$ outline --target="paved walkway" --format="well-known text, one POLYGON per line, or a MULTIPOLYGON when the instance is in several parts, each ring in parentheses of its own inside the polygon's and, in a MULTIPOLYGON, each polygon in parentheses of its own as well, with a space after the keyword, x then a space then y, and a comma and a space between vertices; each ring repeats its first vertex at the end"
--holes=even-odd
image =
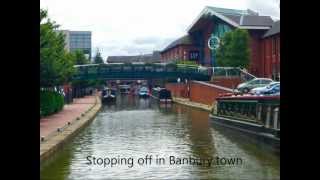
POLYGON ((177 103, 193 107, 202 109, 207 111, 211 111, 212 110, 212 106, 211 106, 204 104, 191 101, 187 98, 183 98, 179 97, 180 98, 176 97, 173 97, 173 101, 176 103, 177 103))
POLYGON ((62 110, 56 114, 51 115, 47 117, 43 118, 40 119, 40 137, 45 137, 47 136, 51 133, 57 131, 57 128, 60 128, 64 126, 68 123, 68 121, 72 122, 74 120, 87 110, 94 105, 96 100, 94 96, 84 96, 86 97, 74 99, 72 104, 68 104, 64 106, 63 110, 62 110))

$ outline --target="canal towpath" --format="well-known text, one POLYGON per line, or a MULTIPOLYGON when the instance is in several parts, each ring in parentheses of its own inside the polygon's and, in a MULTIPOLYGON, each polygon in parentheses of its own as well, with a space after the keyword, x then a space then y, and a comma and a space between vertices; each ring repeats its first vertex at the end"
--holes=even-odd
POLYGON ((40 119, 40 163, 41 163, 48 159, 59 150, 63 148, 66 143, 73 137, 84 127, 92 121, 100 109, 101 108, 100 93, 96 93, 91 96, 86 96, 82 98, 74 99, 74 102, 72 104, 64 106, 63 110, 53 115, 40 119))
POLYGON ((68 122, 72 122, 74 120, 93 106, 94 106, 96 102, 95 95, 91 95, 93 96, 86 96, 82 98, 77 98, 73 100, 73 103, 64 105, 63 109, 59 112, 57 113, 40 119, 40 137, 44 137, 45 138, 51 134, 57 131, 57 129, 62 127, 66 125, 68 122))

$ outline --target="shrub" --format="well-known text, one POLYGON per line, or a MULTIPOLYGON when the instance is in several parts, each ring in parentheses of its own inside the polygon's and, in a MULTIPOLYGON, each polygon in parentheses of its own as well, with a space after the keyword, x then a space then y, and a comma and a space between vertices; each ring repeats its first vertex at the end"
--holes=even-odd
POLYGON ((63 95, 62 95, 57 92, 46 90, 42 90, 44 91, 40 91, 40 115, 41 117, 50 115, 59 111, 63 108, 64 104, 64 99, 63 95))
POLYGON ((198 65, 196 61, 184 60, 183 60, 176 61, 176 64, 180 64, 193 65, 198 65))

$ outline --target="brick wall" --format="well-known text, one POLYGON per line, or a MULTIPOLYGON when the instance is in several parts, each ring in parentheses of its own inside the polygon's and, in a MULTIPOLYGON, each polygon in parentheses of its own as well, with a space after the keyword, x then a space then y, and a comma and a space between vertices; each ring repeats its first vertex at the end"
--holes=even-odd
MULTIPOLYGON (((166 51, 161 53, 161 61, 163 62, 167 62, 174 59, 183 60, 189 60, 189 52, 192 51, 199 51, 200 49, 199 47, 191 45, 179 45, 175 47, 166 51), (186 53, 186 54, 184 53, 185 51, 186 53)), ((199 60, 198 61, 199 63, 199 60)))
POLYGON ((225 87, 233 89, 237 87, 238 84, 242 83, 242 81, 240 77, 215 77, 210 83, 225 87))
POLYGON ((272 78, 272 74, 277 73, 277 72, 280 73, 280 34, 279 34, 263 39, 262 42, 262 59, 264 67, 263 70, 263 76, 265 77, 272 78), (276 46, 275 49, 274 53, 272 50, 274 44, 276 46), (276 44, 272 42, 275 40, 276 42, 276 44))
POLYGON ((215 85, 207 83, 200 83, 196 81, 192 81, 190 84, 190 100, 196 102, 208 105, 212 105, 216 98, 219 97, 219 94, 224 93, 230 93, 230 91, 220 88, 215 85))
POLYGON ((170 90, 173 97, 182 97, 186 98, 188 97, 187 86, 186 84, 182 83, 167 83, 165 86, 166 89, 170 90))
MULTIPOLYGON (((192 101, 208 105, 212 105, 216 98, 222 93, 230 93, 231 91, 230 89, 215 85, 209 83, 205 83, 196 81, 192 81, 188 84, 190 85, 189 99, 192 101)), ((173 97, 181 97, 188 98, 188 89, 187 91, 188 86, 186 84, 182 83, 167 83, 165 87, 169 90, 171 91, 173 97)))

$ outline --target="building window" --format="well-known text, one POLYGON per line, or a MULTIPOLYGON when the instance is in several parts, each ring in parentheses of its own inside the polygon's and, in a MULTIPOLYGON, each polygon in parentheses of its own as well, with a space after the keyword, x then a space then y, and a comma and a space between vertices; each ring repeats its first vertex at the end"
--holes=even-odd
POLYGON ((199 51, 190 51, 189 54, 189 60, 192 60, 197 61, 199 58, 199 51))

